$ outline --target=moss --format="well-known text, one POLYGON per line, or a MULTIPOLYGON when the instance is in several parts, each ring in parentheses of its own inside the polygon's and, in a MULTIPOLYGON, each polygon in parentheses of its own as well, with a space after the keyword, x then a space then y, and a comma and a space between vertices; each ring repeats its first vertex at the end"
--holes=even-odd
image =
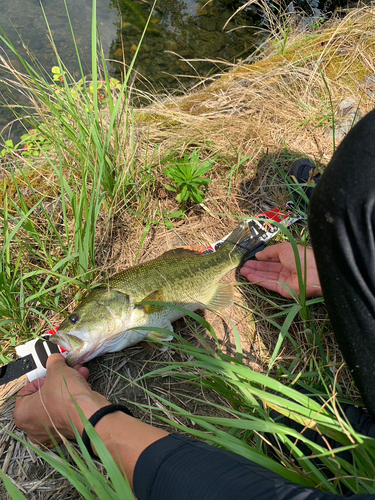
MULTIPOLYGON (((22 173, 16 174, 13 177, 7 176, 0 180, 0 206, 4 207, 4 191, 6 188, 8 200, 10 199, 17 204, 20 200, 19 193, 22 197, 22 201, 26 204, 27 209, 31 209, 35 203, 43 198, 50 199, 56 199, 59 197, 60 185, 58 178, 51 173, 48 167, 39 167, 38 171, 34 169, 24 170, 22 173)), ((10 203, 8 210, 12 211, 12 206, 10 203)))

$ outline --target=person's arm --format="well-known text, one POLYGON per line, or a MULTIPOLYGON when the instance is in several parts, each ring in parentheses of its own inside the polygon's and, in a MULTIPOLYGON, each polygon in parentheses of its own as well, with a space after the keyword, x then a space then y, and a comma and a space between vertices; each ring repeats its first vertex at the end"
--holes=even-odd
MULTIPOLYGON (((268 469, 234 453, 179 435, 173 434, 152 444, 142 453, 135 467, 134 482, 134 487, 138 500, 293 500, 333 500, 348 498, 343 495, 331 493, 293 483, 268 469)), ((375 495, 351 495, 350 500, 375 499, 375 495)))
MULTIPOLYGON (((54 354, 48 358, 46 379, 37 379, 21 390, 18 395, 14 415, 15 425, 27 432, 32 442, 44 444, 51 444, 51 434, 57 442, 61 442, 60 434, 68 439, 74 439, 74 433, 70 423, 69 416, 81 436, 83 431, 83 424, 72 399, 73 397, 88 420, 98 409, 111 404, 108 400, 97 392, 93 391, 87 382, 88 374, 87 368, 78 365, 74 368, 68 367, 62 355, 54 354)), ((133 481, 134 467, 143 450, 156 441, 168 435, 165 431, 146 424, 122 412, 115 412, 105 416, 96 424, 95 429, 115 460, 122 465, 131 485, 133 481)))
MULTIPOLYGON (((256 254, 256 260, 250 260, 246 262, 240 270, 241 274, 251 282, 258 284, 267 289, 274 291, 287 298, 291 297, 289 291, 281 286, 278 282, 282 282, 288 284, 299 296, 299 284, 297 271, 293 249, 290 243, 281 243, 276 245, 268 246, 262 251, 256 254)), ((314 255, 312 248, 298 245, 298 250, 301 262, 303 277, 306 269, 306 297, 321 296, 322 292, 314 255)))

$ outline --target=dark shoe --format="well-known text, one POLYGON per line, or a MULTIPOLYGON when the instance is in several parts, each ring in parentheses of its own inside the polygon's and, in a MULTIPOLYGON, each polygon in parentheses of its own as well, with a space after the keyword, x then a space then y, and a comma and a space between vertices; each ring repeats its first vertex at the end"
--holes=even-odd
POLYGON ((294 183, 288 184, 291 189, 291 194, 296 207, 307 211, 308 201, 312 194, 314 188, 308 186, 319 181, 322 175, 316 171, 316 166, 309 158, 302 158, 292 163, 288 173, 288 176, 293 178, 294 183))

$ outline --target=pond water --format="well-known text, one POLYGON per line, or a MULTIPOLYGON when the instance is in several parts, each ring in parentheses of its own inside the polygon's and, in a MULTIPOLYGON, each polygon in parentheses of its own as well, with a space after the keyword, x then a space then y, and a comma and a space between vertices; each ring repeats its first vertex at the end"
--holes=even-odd
MULTIPOLYGON (((170 91, 184 85, 190 85, 198 75, 204 76, 225 66, 220 61, 234 62, 249 55, 260 42, 264 36, 257 27, 262 25, 263 19, 261 12, 255 7, 247 7, 228 22, 235 11, 247 2, 243 0, 158 0, 136 62, 135 68, 141 79, 137 85, 153 93, 166 89, 170 91)), ((73 76, 81 78, 65 5, 68 10, 84 70, 90 75, 92 0, 86 0, 2 0, 0 26, 13 44, 24 55, 26 47, 44 68, 49 71, 56 63, 55 55, 48 37, 47 18, 57 50, 73 76)), ((123 62, 129 64, 137 47, 152 5, 149 0, 97 0, 97 18, 101 42, 110 73, 120 79, 123 72, 123 62)), ((0 80, 0 101, 11 102, 14 96, 0 80)), ((5 107, 0 107, 0 131, 13 117, 5 107)), ((22 66, 14 56, 9 55, 16 68, 21 70, 22 66)))
MULTIPOLYGON (((261 20, 254 8, 246 8, 223 28, 236 9, 244 3, 240 1, 216 0, 207 3, 206 0, 158 0, 136 62, 135 68, 142 81, 137 85, 155 93, 163 89, 170 90, 189 83, 184 75, 205 75, 221 65, 214 62, 185 62, 181 58, 221 60, 233 62, 241 57, 246 57, 259 41, 256 36, 254 26, 261 20)), ((1 27, 20 53, 25 54, 24 45, 45 69, 49 70, 57 63, 49 38, 45 17, 49 24, 56 47, 72 75, 80 79, 79 69, 67 14, 63 0, 11 0, 3 3, 0 21, 1 27)), ((146 0, 97 0, 97 18, 101 42, 110 73, 120 79, 123 72, 123 62, 129 64, 133 56, 152 7, 152 3, 146 0)), ((80 55, 87 74, 90 74, 91 47, 91 21, 92 11, 91 0, 65 0, 80 55)), ((0 83, 1 101, 9 101, 13 97, 8 89, 0 83)), ((3 108, 0 112, 0 130, 10 119, 9 112, 3 108)), ((14 56, 9 56, 17 69, 23 68, 14 56)))

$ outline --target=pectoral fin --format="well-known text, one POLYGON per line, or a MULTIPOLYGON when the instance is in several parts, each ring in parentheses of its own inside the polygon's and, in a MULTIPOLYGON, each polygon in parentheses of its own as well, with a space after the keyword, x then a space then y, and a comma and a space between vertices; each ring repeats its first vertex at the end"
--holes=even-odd
POLYGON ((172 336, 174 335, 170 335, 159 332, 152 332, 146 337, 149 339, 156 341, 172 341, 174 337, 172 336))
POLYGON ((165 299, 163 290, 156 290, 147 296, 140 302, 136 304, 135 303, 135 307, 140 308, 142 308, 146 314, 151 314, 162 311, 164 308, 164 306, 153 305, 147 304, 143 304, 143 302, 154 301, 165 302, 165 299))
MULTIPOLYGON (((169 347, 165 345, 160 345, 159 342, 169 342, 173 340, 174 339, 173 335, 169 335, 166 333, 158 332, 154 331, 156 332, 150 332, 147 337, 148 343, 153 347, 161 351, 166 351, 169 347), (159 343, 152 342, 155 341, 159 343)), ((173 334, 173 328, 170 322, 166 322, 166 324, 162 326, 164 328, 170 330, 173 334)))
POLYGON ((214 295, 213 296, 210 301, 207 305, 208 308, 213 310, 218 311, 224 310, 228 308, 233 304, 234 296, 234 289, 233 285, 229 282, 225 282, 223 283, 219 283, 214 295))

